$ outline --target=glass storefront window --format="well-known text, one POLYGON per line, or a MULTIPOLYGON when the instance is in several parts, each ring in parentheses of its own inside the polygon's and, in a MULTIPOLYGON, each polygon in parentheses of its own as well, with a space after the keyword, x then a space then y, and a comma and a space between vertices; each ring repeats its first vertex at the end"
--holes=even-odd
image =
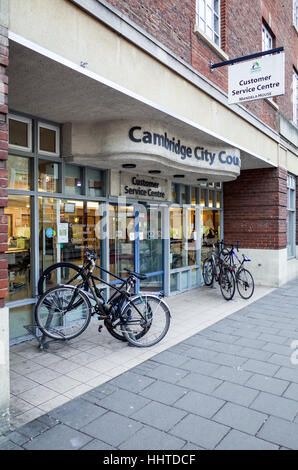
POLYGON ((83 170, 81 167, 73 165, 66 164, 65 167, 65 192, 68 194, 80 195, 83 194, 83 170))
POLYGON ((30 190, 31 183, 30 170, 30 158, 16 156, 14 155, 9 155, 8 160, 8 188, 18 190, 30 190))
POLYGON ((60 178, 60 165, 57 163, 49 161, 39 159, 38 165, 39 169, 38 184, 38 191, 43 192, 41 191, 52 193, 60 192, 59 182, 60 178))
POLYGON ((31 263, 30 230, 31 226, 30 221, 30 197, 13 195, 8 195, 8 205, 4 210, 8 220, 8 248, 6 255, 8 262, 9 280, 8 278, 9 286, 7 301, 15 301, 31 297, 31 278, 30 271, 31 263))
POLYGON ((32 130, 32 120, 25 118, 11 115, 9 118, 9 145, 20 149, 21 150, 32 151, 32 138, 31 134, 32 130))
MULTIPOLYGON (((40 273, 49 266, 57 262, 63 261, 82 266, 84 258, 84 253, 87 248, 95 250, 99 258, 96 263, 100 264, 100 203, 94 202, 65 200, 43 197, 39 197, 39 239, 40 261, 40 273), (64 236, 62 240, 60 235, 63 231, 64 236)), ((70 274, 68 268, 62 274, 63 282, 67 281, 70 274)), ((57 280, 53 279, 54 286, 57 280)))
POLYGON ((221 194, 222 193, 218 192, 216 194, 216 208, 221 208, 221 194))
POLYGON ((88 168, 87 170, 88 186, 88 195, 92 197, 99 197, 104 195, 104 186, 103 188, 104 180, 104 175, 103 171, 95 169, 88 168))
POLYGON ((171 208, 170 211, 170 268, 174 269, 182 267, 187 266, 187 251, 185 245, 185 240, 183 237, 183 209, 179 207, 180 208, 171 208))

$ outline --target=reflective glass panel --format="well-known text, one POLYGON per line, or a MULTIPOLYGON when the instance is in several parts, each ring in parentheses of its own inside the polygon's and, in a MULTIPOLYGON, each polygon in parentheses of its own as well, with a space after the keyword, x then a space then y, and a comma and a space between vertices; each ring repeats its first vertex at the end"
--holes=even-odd
POLYGON ((4 210, 8 220, 8 248, 6 255, 8 262, 8 294, 7 301, 15 301, 31 297, 31 253, 30 238, 31 234, 30 211, 30 197, 11 195, 8 196, 8 205, 4 210))

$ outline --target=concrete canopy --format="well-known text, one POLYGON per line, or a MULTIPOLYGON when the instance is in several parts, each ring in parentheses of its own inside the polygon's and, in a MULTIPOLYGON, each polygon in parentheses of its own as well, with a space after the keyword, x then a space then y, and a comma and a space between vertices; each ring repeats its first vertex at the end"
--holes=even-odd
MULTIPOLYGON (((9 88, 9 107, 11 111, 24 113, 61 124, 78 123, 91 124, 112 121, 156 121, 167 128, 171 128, 186 140, 197 140, 202 146, 231 147, 231 142, 212 134, 204 129, 200 128, 178 116, 168 114, 166 110, 159 108, 131 92, 122 89, 104 80, 89 75, 83 67, 72 68, 65 64, 27 47, 10 39, 9 88)), ((168 177, 180 171, 185 173, 184 182, 193 183, 200 177, 206 177, 206 171, 189 171, 181 164, 174 167, 161 164, 156 160, 153 168, 161 170, 161 176, 168 177)), ((262 168, 273 165, 241 150, 241 169, 262 168)), ((224 181, 235 179, 236 175, 223 174, 221 178, 210 175, 209 181, 224 181)), ((102 162, 92 158, 86 158, 86 165, 102 167, 102 162)), ((119 163, 111 158, 110 165, 107 161, 103 168, 119 169, 119 163)), ((84 162, 84 157, 82 153, 79 163, 84 162)), ((132 159, 127 156, 127 162, 131 163, 132 159)), ((147 171, 150 166, 146 164, 144 170, 147 171)), ((71 160, 75 160, 68 154, 71 160)))

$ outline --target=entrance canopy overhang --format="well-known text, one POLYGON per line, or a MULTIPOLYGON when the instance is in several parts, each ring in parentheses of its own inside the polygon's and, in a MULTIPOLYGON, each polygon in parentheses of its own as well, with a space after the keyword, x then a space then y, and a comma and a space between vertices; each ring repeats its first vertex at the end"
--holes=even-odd
POLYGON ((119 164, 134 163, 140 158, 140 167, 135 169, 139 173, 155 169, 161 170, 160 176, 169 178, 178 172, 184 172, 184 183, 194 183, 198 178, 207 176, 209 181, 226 181, 235 179, 240 171, 240 164, 231 171, 231 165, 213 170, 210 165, 200 166, 194 154, 200 156, 199 148, 226 152, 223 156, 230 154, 241 162, 241 169, 265 168, 274 166, 264 159, 236 146, 230 141, 180 116, 175 115, 131 92, 90 72, 86 68, 64 61, 59 57, 46 55, 42 48, 34 48, 30 42, 23 44, 10 38, 9 89, 9 107, 11 111, 23 113, 65 125, 63 136, 64 145, 63 153, 70 161, 101 168, 119 169, 119 164), (143 138, 142 131, 151 132, 153 140, 154 133, 162 136, 167 135, 174 145, 180 140, 180 145, 184 144, 187 149, 191 147, 194 165, 187 165, 185 161, 190 162, 189 157, 176 159, 158 155, 157 146, 150 152, 148 145, 145 152, 135 151, 137 142, 129 141, 129 145, 124 152, 120 141, 109 154, 107 143, 104 139, 95 140, 103 128, 102 135, 108 137, 104 130, 109 128, 111 139, 117 139, 117 133, 110 132, 112 122, 121 123, 122 134, 126 128, 127 137, 130 129, 137 128, 132 134, 135 139, 143 138), (98 143, 98 147, 89 148, 88 142, 94 144, 98 143), (153 123, 149 129, 147 123, 153 123), (177 139, 174 143, 173 136, 177 139))

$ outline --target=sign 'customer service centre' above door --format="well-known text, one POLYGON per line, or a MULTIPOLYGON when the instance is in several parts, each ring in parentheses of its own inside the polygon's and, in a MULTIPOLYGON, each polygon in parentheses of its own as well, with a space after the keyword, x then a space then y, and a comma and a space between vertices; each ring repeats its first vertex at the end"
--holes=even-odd
POLYGON ((165 201, 169 199, 168 188, 167 180, 145 176, 134 175, 129 173, 123 173, 122 171, 120 180, 121 188, 121 195, 130 198, 148 199, 152 200, 165 201))

